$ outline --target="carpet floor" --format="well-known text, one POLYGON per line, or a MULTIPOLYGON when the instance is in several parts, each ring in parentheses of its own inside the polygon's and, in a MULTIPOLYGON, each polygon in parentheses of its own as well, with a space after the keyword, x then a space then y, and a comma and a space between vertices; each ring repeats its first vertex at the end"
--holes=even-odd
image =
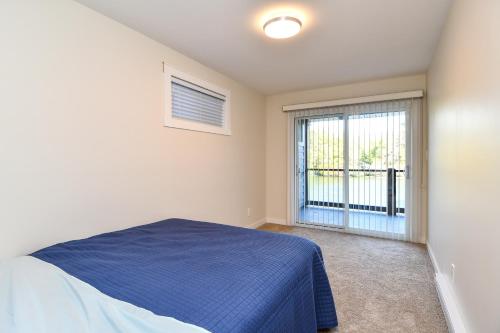
POLYGON ((339 322, 339 328, 323 332, 342 333, 376 333, 380 332, 429 333, 448 333, 446 322, 439 301, 434 282, 434 272, 425 246, 410 243, 360 236, 337 232, 297 227, 290 227, 271 224, 265 224, 258 229, 269 231, 287 233, 310 239, 321 247, 327 271, 333 291, 339 322))

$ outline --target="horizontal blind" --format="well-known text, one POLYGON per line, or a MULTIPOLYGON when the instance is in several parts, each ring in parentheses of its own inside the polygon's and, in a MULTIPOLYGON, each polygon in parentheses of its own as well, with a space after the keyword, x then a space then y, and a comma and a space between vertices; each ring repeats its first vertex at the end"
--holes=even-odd
POLYGON ((224 127, 224 107, 226 100, 224 96, 209 90, 178 78, 172 77, 171 88, 172 86, 172 116, 178 118, 202 123, 220 127, 224 127))

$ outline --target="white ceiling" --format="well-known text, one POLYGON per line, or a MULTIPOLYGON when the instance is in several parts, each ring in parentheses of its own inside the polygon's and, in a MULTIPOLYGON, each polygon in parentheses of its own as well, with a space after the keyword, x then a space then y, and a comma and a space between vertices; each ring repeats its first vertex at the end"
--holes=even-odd
POLYGON ((102 13, 213 68, 266 94, 400 75, 425 72, 428 67, 446 17, 451 0, 318 0, 281 2, 262 0, 76 0, 102 13), (273 40, 265 37, 261 29, 264 14, 284 8, 299 10, 303 13, 303 28, 300 34, 287 40, 273 40))

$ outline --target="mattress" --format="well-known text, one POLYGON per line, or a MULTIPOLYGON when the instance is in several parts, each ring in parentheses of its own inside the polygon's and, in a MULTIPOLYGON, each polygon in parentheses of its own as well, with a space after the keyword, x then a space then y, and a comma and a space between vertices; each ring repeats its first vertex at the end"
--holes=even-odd
POLYGON ((325 270, 320 247, 312 241, 300 237, 210 223, 178 219, 170 219, 154 223, 74 241, 58 244, 35 252, 31 256, 56 266, 68 274, 88 284, 100 292, 112 298, 152 312, 156 315, 169 317, 214 332, 314 332, 318 329, 337 327, 337 319, 332 291, 325 270))
POLYGON ((147 310, 110 297, 100 292, 91 286, 65 272, 53 265, 30 256, 24 256, 0 262, 0 333, 88 333, 92 332, 101 333, 122 333, 126 332, 141 333, 209 333, 200 327, 182 322, 170 317, 156 315, 147 310))

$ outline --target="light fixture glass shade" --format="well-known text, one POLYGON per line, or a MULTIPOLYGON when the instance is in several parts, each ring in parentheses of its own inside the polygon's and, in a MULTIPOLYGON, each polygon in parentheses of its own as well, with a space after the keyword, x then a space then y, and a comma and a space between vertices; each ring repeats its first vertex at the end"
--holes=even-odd
POLYGON ((297 34, 300 30, 302 25, 300 20, 294 17, 288 16, 279 16, 281 17, 276 17, 266 22, 263 27, 265 33, 268 37, 278 39, 282 39, 291 37, 297 34))

